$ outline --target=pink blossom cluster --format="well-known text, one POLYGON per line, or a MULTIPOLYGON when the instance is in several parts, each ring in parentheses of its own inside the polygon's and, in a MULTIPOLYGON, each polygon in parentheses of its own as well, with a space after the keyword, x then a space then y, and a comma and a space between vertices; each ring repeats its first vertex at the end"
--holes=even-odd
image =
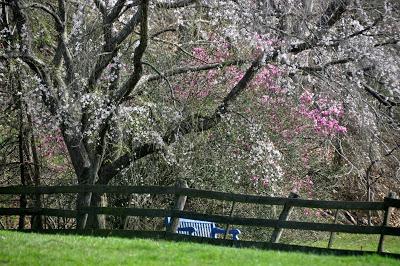
MULTIPOLYGON (((187 85, 182 87, 182 83, 174 87, 175 95, 181 99, 187 99, 191 97, 202 99, 210 95, 219 83, 224 84, 225 89, 228 90, 239 82, 244 77, 244 72, 239 66, 228 66, 222 71, 213 69, 205 72, 198 72, 185 76, 183 84, 187 85)), ((208 40, 214 44, 209 50, 202 47, 196 47, 192 48, 193 59, 192 59, 184 64, 194 65, 192 66, 207 63, 220 63, 225 61, 232 57, 231 48, 230 44, 224 40, 218 38, 211 34, 208 40)), ((282 73, 276 65, 268 65, 259 72, 250 84, 250 88, 255 89, 264 89, 274 93, 280 93, 285 91, 274 83, 274 79, 282 73)), ((271 45, 273 41, 262 40, 263 45, 271 45)))
POLYGON ((255 34, 253 41, 257 44, 255 44, 255 49, 253 53, 253 54, 255 58, 264 52, 267 47, 270 47, 277 43, 277 41, 276 40, 268 39, 264 37, 259 34, 255 34))
POLYGON ((317 100, 314 99, 314 95, 306 90, 300 97, 299 113, 303 116, 309 119, 314 122, 314 130, 318 133, 327 136, 338 134, 342 134, 347 132, 347 128, 341 125, 339 121, 344 114, 342 105, 341 105, 326 98, 320 98, 317 100))
POLYGON ((204 48, 200 47, 195 47, 192 49, 192 53, 195 58, 202 61, 207 62, 210 60, 209 54, 207 52, 204 48))
POLYGON ((54 135, 48 135, 44 136, 41 140, 41 142, 38 146, 38 148, 42 151, 42 155, 46 157, 51 157, 60 153, 66 152, 66 147, 63 139, 61 135, 62 134, 56 134, 54 135))
POLYGON ((60 132, 57 132, 51 135, 46 135, 41 138, 39 143, 38 148, 42 156, 46 157, 51 160, 45 160, 49 162, 48 167, 56 173, 60 173, 64 172, 68 169, 68 165, 64 162, 60 161, 56 159, 55 161, 50 159, 58 158, 56 157, 58 156, 66 154, 67 150, 65 143, 62 136, 60 132))
POLYGON ((233 86, 242 79, 244 75, 244 71, 239 68, 236 66, 231 66, 226 68, 226 76, 229 77, 228 82, 228 87, 232 87, 233 86))
MULTIPOLYGON (((219 70, 212 69, 205 72, 200 72, 192 73, 184 77, 183 83, 178 84, 174 86, 174 91, 176 96, 181 100, 186 100, 192 97, 198 99, 202 99, 208 96, 212 91, 213 86, 215 86, 217 82, 219 74, 219 70)), ((192 48, 193 59, 183 63, 186 64, 192 65, 194 66, 200 64, 221 62, 230 56, 226 42, 222 42, 211 51, 209 51, 202 47, 196 47, 192 48)))
POLYGON ((311 198, 313 194, 314 183, 313 182, 311 177, 307 175, 305 177, 301 179, 297 178, 293 178, 294 182, 293 181, 293 186, 292 191, 296 193, 305 192, 306 192, 309 198, 311 198))
POLYGON ((277 77, 281 74, 281 72, 277 66, 273 65, 270 64, 265 67, 257 74, 252 82, 252 85, 257 87, 266 89, 273 93, 280 93, 285 92, 285 90, 277 86, 274 80, 277 77))

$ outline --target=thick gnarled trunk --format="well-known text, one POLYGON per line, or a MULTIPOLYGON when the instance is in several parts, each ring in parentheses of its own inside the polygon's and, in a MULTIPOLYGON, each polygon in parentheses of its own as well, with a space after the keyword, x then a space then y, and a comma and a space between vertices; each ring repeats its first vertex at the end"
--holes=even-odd
MULTIPOLYGON (((84 229, 91 228, 87 226, 88 214, 84 212, 84 208, 89 207, 91 206, 92 196, 93 193, 89 192, 82 192, 84 193, 79 193, 77 199, 77 209, 78 213, 76 219, 76 228, 79 229, 84 229)), ((93 185, 96 180, 97 174, 97 169, 96 169, 91 168, 89 172, 89 175, 85 176, 83 177, 85 178, 80 178, 80 180, 79 184, 83 186, 86 185, 93 185)))
MULTIPOLYGON (((86 224, 86 228, 91 229, 105 229, 106 227, 106 216, 104 215, 90 215, 89 213, 86 224)), ((106 194, 99 194, 95 193, 93 194, 92 194, 90 206, 93 207, 106 207, 107 205, 107 198, 106 194)))

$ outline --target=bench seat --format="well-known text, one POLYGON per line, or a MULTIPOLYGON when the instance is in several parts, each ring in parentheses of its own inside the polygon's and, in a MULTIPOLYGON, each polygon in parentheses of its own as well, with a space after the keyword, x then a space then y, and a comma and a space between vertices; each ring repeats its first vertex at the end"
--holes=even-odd
MULTIPOLYGON (((226 231, 225 229, 217 227, 214 222, 195 220, 180 218, 179 220, 178 233, 183 234, 204 237, 213 238, 217 238, 217 235, 220 234, 224 235, 226 231)), ((227 234, 232 235, 232 240, 239 240, 238 235, 240 234, 240 230, 236 229, 230 229, 227 234)), ((167 217, 165 221, 165 225, 168 226, 170 225, 170 217, 167 217)))

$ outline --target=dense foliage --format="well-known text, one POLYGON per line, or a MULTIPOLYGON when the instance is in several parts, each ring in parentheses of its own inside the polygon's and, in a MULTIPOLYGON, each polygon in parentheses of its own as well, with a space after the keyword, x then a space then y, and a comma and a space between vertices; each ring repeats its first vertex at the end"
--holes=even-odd
MULTIPOLYGON (((361 200, 376 200, 399 188, 400 50, 400 3, 396 0, 297 0, 246 0, 242 1, 224 0, 79 0, 75 1, 57 0, 3 0, 1 4, 0 79, 1 86, 0 97, 1 107, 0 142, 1 184, 45 185, 64 184, 146 184, 172 185, 177 179, 186 179, 191 187, 272 195, 285 195, 294 189, 304 197, 361 200)), ((78 197, 77 206, 109 204, 123 206, 157 200, 145 198, 113 198, 87 193, 78 197)), ((83 216, 76 219, 79 226, 105 226, 103 219, 83 216)), ((40 198, 30 200, 22 198, 20 204, 41 204, 40 198)), ((60 205, 72 204, 70 199, 57 199, 60 205)))

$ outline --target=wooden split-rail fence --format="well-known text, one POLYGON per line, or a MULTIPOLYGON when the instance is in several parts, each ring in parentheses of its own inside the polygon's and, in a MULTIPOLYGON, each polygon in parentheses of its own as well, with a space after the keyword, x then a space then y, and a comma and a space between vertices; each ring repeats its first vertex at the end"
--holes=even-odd
MULTIPOLYGON (((105 230, 107 229, 90 230, 68 229, 43 229, 39 232, 48 233, 75 234, 85 234, 105 236, 139 237, 158 238, 182 241, 189 241, 240 247, 252 247, 276 250, 288 250, 329 253, 347 255, 378 253, 400 259, 400 254, 396 254, 384 252, 384 244, 385 236, 396 236, 400 238, 400 227, 390 227, 389 222, 393 208, 400 208, 400 199, 397 199, 396 194, 391 192, 382 202, 365 202, 314 200, 301 199, 297 194, 291 193, 288 198, 238 194, 203 190, 188 188, 185 182, 181 182, 174 186, 163 187, 159 186, 122 186, 88 185, 58 186, 16 186, 0 187, 0 195, 27 195, 92 193, 101 194, 105 193, 114 194, 129 194, 176 195, 175 207, 168 209, 134 208, 102 207, 83 207, 73 210, 38 207, 26 208, 0 208, 0 216, 15 216, 36 215, 75 218, 79 215, 109 215, 125 217, 129 216, 150 217, 172 217, 171 225, 164 231, 105 230), (270 241, 235 241, 227 239, 214 239, 176 234, 178 218, 182 218, 205 221, 209 221, 228 226, 249 226, 274 228, 270 241), (296 207, 321 209, 344 210, 383 211, 383 223, 378 226, 372 226, 345 224, 293 221, 289 220, 290 212, 296 207), (362 234, 376 234, 380 236, 376 252, 331 249, 333 238, 335 232, 362 234), (330 232, 331 236, 329 240, 328 248, 317 248, 279 243, 283 229, 308 230, 330 232), (228 201, 232 202, 232 209, 229 215, 218 215, 184 211, 185 202, 187 197, 228 201), (279 205, 283 207, 278 219, 254 218, 231 216, 235 203, 244 203, 264 205, 279 205)), ((33 229, 24 231, 37 231, 33 229)))

